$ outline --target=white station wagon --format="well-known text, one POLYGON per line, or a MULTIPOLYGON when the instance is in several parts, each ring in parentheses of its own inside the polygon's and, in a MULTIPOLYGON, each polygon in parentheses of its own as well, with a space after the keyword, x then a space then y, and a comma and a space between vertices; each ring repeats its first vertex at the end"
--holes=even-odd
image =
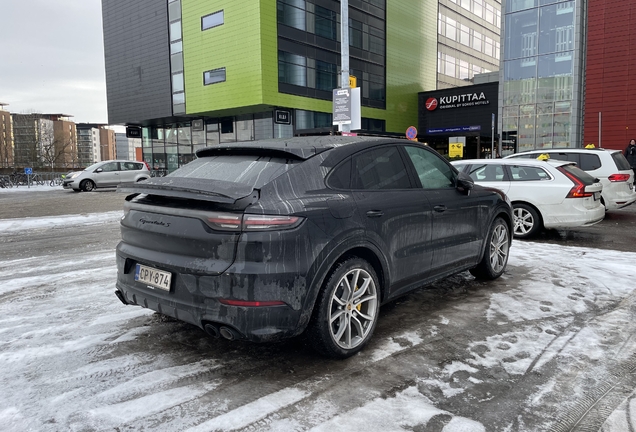
POLYGON ((476 159, 455 161, 451 162, 459 171, 467 174, 478 184, 499 189, 507 194, 512 203, 514 219, 514 237, 525 238, 535 235, 542 228, 571 228, 596 224, 604 218, 605 210, 601 200, 602 183, 577 167, 573 162, 559 161, 542 161, 534 159, 476 159))
POLYGON ((628 162, 620 150, 610 150, 602 148, 587 149, 582 147, 575 149, 556 149, 534 150, 510 155, 505 158, 526 158, 535 159, 542 154, 547 154, 550 159, 575 162, 579 168, 601 181, 603 188, 601 199, 607 210, 614 210, 622 208, 636 202, 636 193, 634 189, 634 174, 628 162))

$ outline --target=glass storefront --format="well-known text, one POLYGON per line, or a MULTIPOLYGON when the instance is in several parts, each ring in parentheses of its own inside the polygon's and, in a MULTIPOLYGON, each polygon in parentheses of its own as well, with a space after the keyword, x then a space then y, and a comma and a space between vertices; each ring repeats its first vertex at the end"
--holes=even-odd
POLYGON ((579 147, 580 126, 575 120, 576 106, 581 106, 582 93, 579 89, 582 82, 582 66, 574 63, 576 59, 583 56, 575 56, 576 50, 581 48, 581 21, 577 19, 577 10, 582 7, 581 0, 569 1, 547 0, 512 0, 507 3, 505 18, 503 93, 502 130, 502 144, 521 151, 545 148, 579 147))
MULTIPOLYGON (((333 129, 331 113, 289 109, 292 119, 290 124, 276 123, 274 112, 264 112, 233 117, 203 119, 203 123, 190 122, 142 128, 142 147, 143 159, 149 166, 154 176, 160 176, 171 172, 193 160, 197 151, 203 148, 232 142, 279 138, 288 138, 298 135, 323 133, 327 134, 333 129)), ((385 120, 362 118, 363 131, 384 132, 385 120)))

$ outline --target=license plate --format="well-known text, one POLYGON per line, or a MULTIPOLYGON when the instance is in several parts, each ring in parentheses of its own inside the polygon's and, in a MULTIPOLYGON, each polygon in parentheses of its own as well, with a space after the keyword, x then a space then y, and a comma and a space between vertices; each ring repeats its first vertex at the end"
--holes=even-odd
POLYGON ((135 273, 135 280, 163 290, 170 291, 171 273, 159 270, 139 264, 137 263, 135 273))
POLYGON ((601 196, 600 192, 594 192, 593 197, 594 195, 594 200, 596 201, 600 199, 600 194, 601 196))

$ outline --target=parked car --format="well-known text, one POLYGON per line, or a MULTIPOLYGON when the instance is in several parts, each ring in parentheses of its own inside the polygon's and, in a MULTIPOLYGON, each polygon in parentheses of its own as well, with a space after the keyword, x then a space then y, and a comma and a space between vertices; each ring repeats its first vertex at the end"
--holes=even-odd
POLYGON ((198 158, 164 177, 118 187, 119 191, 128 194, 121 223, 122 240, 117 247, 117 295, 124 304, 140 305, 200 327, 212 336, 255 341, 272 341, 306 332, 316 349, 328 356, 343 358, 354 354, 368 342, 377 323, 380 305, 423 285, 468 269, 477 277, 491 280, 500 276, 506 267, 511 239, 512 219, 510 203, 500 191, 476 186, 468 176, 459 173, 433 149, 405 140, 332 136, 228 144, 198 151, 198 158))
POLYGON ((462 172, 466 173, 478 184, 496 188, 504 192, 512 202, 514 217, 514 238, 528 238, 538 233, 541 228, 571 228, 596 224, 604 218, 605 210, 601 202, 602 183, 577 167, 573 162, 559 161, 544 161, 533 159, 475 159, 471 160, 452 161, 453 165, 462 172))
POLYGON ((92 191, 97 188, 117 187, 120 183, 137 182, 150 178, 150 172, 144 162, 120 160, 109 160, 95 163, 82 171, 72 172, 67 175, 63 182, 64 189, 71 189, 77 192, 82 191, 92 191))
POLYGON ((600 148, 587 149, 582 147, 575 149, 550 149, 529 151, 510 155, 505 158, 526 158, 535 159, 542 154, 547 154, 551 159, 575 162, 577 166, 592 176, 600 179, 603 186, 601 200, 607 210, 616 210, 636 202, 636 192, 634 188, 634 173, 626 159, 620 150, 611 150, 600 148))

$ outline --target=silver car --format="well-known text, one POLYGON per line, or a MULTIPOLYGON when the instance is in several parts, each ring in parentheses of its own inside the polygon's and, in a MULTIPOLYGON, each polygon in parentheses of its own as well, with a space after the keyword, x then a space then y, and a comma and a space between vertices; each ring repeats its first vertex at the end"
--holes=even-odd
POLYGON ((86 168, 85 170, 71 173, 67 175, 63 183, 64 189, 71 189, 77 192, 82 191, 91 191, 97 188, 117 187, 120 183, 137 182, 150 178, 150 173, 145 163, 138 161, 116 160, 110 160, 96 163, 86 168))

